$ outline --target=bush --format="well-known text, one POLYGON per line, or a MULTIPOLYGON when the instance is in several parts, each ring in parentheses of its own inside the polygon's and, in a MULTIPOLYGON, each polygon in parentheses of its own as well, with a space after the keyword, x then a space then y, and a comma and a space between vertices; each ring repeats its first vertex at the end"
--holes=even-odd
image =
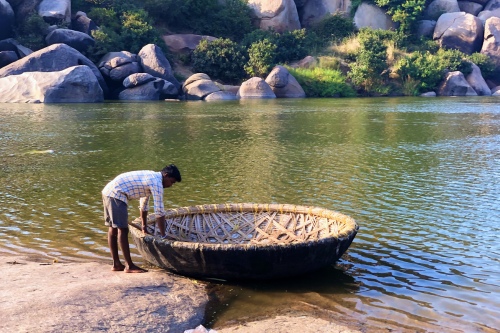
POLYGON ((356 96, 356 93, 352 87, 346 83, 346 77, 338 70, 325 69, 316 67, 312 69, 299 68, 295 69, 288 67, 287 68, 293 77, 294 76, 305 91, 307 97, 352 97, 356 96))
POLYGON ((249 49, 248 48, 249 59, 248 63, 244 67, 247 74, 251 76, 257 76, 262 77, 268 74, 273 67, 276 63, 277 51, 276 53, 277 46, 269 41, 267 39, 253 43, 249 49))
POLYGON ((205 73, 214 79, 219 79, 231 83, 237 82, 246 76, 244 69, 244 66, 247 61, 244 51, 238 44, 228 39, 221 38, 211 42, 206 40, 202 40, 192 54, 193 68, 196 71, 205 73))
POLYGON ((34 51, 38 50, 46 46, 45 41, 45 36, 48 32, 49 24, 45 22, 41 16, 36 13, 32 13, 24 22, 19 22, 17 26, 14 29, 15 37, 18 42, 34 51))
POLYGON ((479 67, 481 71, 482 76, 486 79, 490 79, 493 78, 495 69, 496 67, 489 56, 486 55, 481 53, 473 53, 472 55, 468 56, 468 59, 479 67))
POLYGON ((310 28, 310 31, 316 34, 318 38, 322 41, 324 46, 330 42, 338 42, 354 33, 356 29, 355 25, 352 19, 344 16, 340 14, 336 14, 329 16, 315 24, 310 28))

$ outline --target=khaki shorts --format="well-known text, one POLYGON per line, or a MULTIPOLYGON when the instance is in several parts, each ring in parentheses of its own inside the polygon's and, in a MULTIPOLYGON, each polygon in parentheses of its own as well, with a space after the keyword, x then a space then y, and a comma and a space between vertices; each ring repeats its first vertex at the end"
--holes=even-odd
POLYGON ((115 228, 128 228, 128 212, 127 208, 128 208, 126 203, 120 200, 111 197, 103 196, 104 216, 105 221, 105 225, 115 228))

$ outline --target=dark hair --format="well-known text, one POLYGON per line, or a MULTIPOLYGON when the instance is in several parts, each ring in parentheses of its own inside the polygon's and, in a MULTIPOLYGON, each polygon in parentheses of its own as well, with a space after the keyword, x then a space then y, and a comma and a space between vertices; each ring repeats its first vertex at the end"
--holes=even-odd
POLYGON ((169 177, 175 178, 177 182, 181 182, 181 176, 180 172, 177 167, 173 164, 170 164, 163 168, 161 172, 162 172, 163 175, 167 175, 169 177))

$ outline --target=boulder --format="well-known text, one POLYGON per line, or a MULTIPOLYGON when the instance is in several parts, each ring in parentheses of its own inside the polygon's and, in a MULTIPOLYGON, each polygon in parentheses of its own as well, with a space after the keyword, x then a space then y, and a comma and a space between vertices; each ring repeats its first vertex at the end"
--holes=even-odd
POLYGON ((0 69, 0 78, 11 75, 15 75, 27 72, 34 72, 38 71, 47 72, 60 71, 73 66, 81 65, 85 65, 90 68, 96 77, 105 95, 106 95, 108 91, 107 86, 98 68, 87 58, 75 49, 65 44, 55 44, 32 53, 25 57, 0 69))
POLYGON ((72 29, 81 32, 88 34, 90 36, 92 36, 92 32, 98 30, 98 26, 97 25, 92 19, 88 18, 85 12, 78 11, 72 19, 72 29))
MULTIPOLYGON (((493 63, 496 68, 495 73, 496 76, 500 75, 500 18, 496 17, 492 17, 487 19, 485 23, 484 39, 482 47, 480 53, 487 55, 491 59, 493 63)), ((500 82, 494 82, 497 84, 500 82)))
POLYGON ((158 78, 152 76, 152 75, 145 73, 135 73, 137 74, 132 74, 127 77, 123 80, 123 86, 126 88, 131 88, 145 84, 149 82, 157 80, 158 78))
POLYGON ((430 20, 421 20, 417 22, 417 36, 427 37, 432 38, 435 29, 436 23, 436 21, 430 20))
POLYGON ((72 47, 80 52, 84 52, 90 47, 95 45, 94 39, 87 34, 82 32, 69 29, 55 29, 46 36, 45 40, 47 45, 51 45, 56 44, 63 43, 72 47))
POLYGON ((483 5, 480 4, 475 2, 469 1, 458 1, 458 3, 460 11, 476 16, 483 10, 483 5))
POLYGON ((25 47, 18 43, 15 39, 9 38, 10 39, 1 40, 0 43, 0 51, 13 51, 17 54, 18 58, 22 58, 34 52, 30 49, 25 47))
POLYGON ((483 41, 484 29, 482 21, 473 15, 462 12, 458 12, 456 13, 449 13, 441 15, 436 24, 436 27, 434 31, 433 39, 438 41, 440 47, 452 49, 457 49, 466 54, 471 54, 480 51, 483 41))
POLYGON ((7 77, 0 78, 0 102, 23 102, 62 103, 94 103, 104 101, 103 92, 92 70, 87 66, 82 65, 70 67, 61 71, 51 72, 28 72, 17 75, 11 75, 7 77))
POLYGON ((207 74, 201 73, 197 73, 188 78, 184 83, 182 88, 187 100, 201 100, 212 93, 217 92, 221 90, 221 88, 209 78, 207 74))
POLYGON ((500 17, 500 9, 494 9, 496 10, 491 10, 481 11, 477 16, 482 22, 486 22, 487 19, 493 17, 500 17))
POLYGON ((354 23, 358 29, 366 27, 369 27, 373 29, 390 30, 395 30, 397 26, 392 20, 390 16, 383 10, 375 5, 363 2, 356 10, 354 17, 354 23))
POLYGON ((160 48, 156 45, 152 44, 148 44, 139 51, 138 56, 144 72, 148 73, 156 77, 161 78, 174 84, 177 89, 181 89, 181 86, 177 79, 174 77, 173 72, 171 66, 169 62, 160 48))
POLYGON ((268 83, 272 90, 275 94, 277 98, 302 98, 306 97, 305 93, 303 89, 297 81, 289 72, 285 67, 279 65, 273 68, 273 69, 267 77, 265 82, 268 83))
POLYGON ((271 29, 277 32, 293 31, 301 28, 298 14, 296 6, 293 0, 249 0, 248 5, 252 10, 254 17, 255 25, 262 30, 266 30, 271 29))
POLYGON ((10 4, 5 0, 0 0, 0 41, 7 38, 12 37, 12 30, 14 23, 15 17, 14 12, 10 4))
POLYGON ((52 24, 71 23, 71 0, 42 0, 39 5, 38 9, 38 13, 47 23, 52 24))
POLYGON ((296 62, 291 63, 290 66, 293 68, 311 68, 315 67, 317 63, 317 59, 315 57, 311 56, 306 56, 306 57, 296 62))
POLYGON ((125 100, 146 101, 159 100, 164 84, 164 80, 158 78, 153 81, 150 81, 144 84, 140 85, 130 88, 128 88, 120 92, 118 96, 119 100, 125 100))
POLYGON ((10 64, 18 60, 19 59, 15 51, 0 51, 0 68, 1 68, 10 64))
POLYGON ((269 99, 276 98, 275 94, 267 82, 262 79, 258 77, 252 77, 252 78, 242 83, 239 90, 238 89, 237 97, 241 99, 269 99))
POLYGON ((444 79, 440 85, 438 89, 438 96, 477 96, 477 94, 467 81, 464 76, 460 71, 453 71, 455 72, 450 72, 446 74, 444 79))
POLYGON ((478 95, 483 96, 490 96, 492 93, 486 82, 483 77, 480 69, 476 64, 472 64, 472 72, 468 75, 466 76, 466 80, 478 95))
MULTIPOLYGON (((493 11, 499 9, 500 9, 500 0, 483 0, 486 1, 486 2, 483 9, 485 11, 493 11)), ((480 1, 477 2, 481 3, 480 1)))
POLYGON ((166 35, 162 37, 162 38, 169 49, 172 53, 188 55, 197 47, 201 40, 205 40, 212 41, 216 40, 217 38, 209 36, 198 35, 194 34, 175 34, 171 35, 166 35))
POLYGON ((220 101, 237 100, 236 94, 232 92, 228 91, 216 91, 206 96, 204 100, 207 101, 220 101))
POLYGON ((299 14, 300 22, 302 27, 309 27, 320 21, 326 17, 330 15, 339 13, 348 15, 350 13, 352 5, 351 0, 313 0, 303 1, 303 3, 300 3, 296 0, 296 4, 299 14))
POLYGON ((433 91, 429 92, 423 93, 419 96, 424 97, 435 97, 438 95, 433 91))
POLYGON ((434 0, 425 9, 423 14, 423 18, 429 20, 435 20, 437 21, 442 14, 461 12, 457 0, 434 0))

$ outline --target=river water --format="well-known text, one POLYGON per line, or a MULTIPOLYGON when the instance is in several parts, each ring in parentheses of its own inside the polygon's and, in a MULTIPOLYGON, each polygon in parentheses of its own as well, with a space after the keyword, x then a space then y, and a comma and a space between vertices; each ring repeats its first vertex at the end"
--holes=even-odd
MULTIPOLYGON (((492 97, 462 98, 397 98, 273 100, 214 102, 113 103, 48 105, 40 104, 0 104, 0 253, 28 255, 63 261, 110 261, 102 217, 101 190, 108 181, 121 172, 142 169, 160 170, 165 164, 176 163, 184 179, 166 191, 165 207, 232 202, 281 203, 318 206, 339 211, 354 218, 361 228, 346 254, 336 265, 303 277, 277 282, 212 284, 219 301, 207 308, 207 325, 214 327, 294 311, 347 322, 355 320, 371 327, 399 330, 438 332, 500 332, 500 100, 492 97)), ((132 218, 139 214, 133 203, 128 211, 132 218)), ((135 261, 143 264, 142 259, 133 248, 135 261)))

